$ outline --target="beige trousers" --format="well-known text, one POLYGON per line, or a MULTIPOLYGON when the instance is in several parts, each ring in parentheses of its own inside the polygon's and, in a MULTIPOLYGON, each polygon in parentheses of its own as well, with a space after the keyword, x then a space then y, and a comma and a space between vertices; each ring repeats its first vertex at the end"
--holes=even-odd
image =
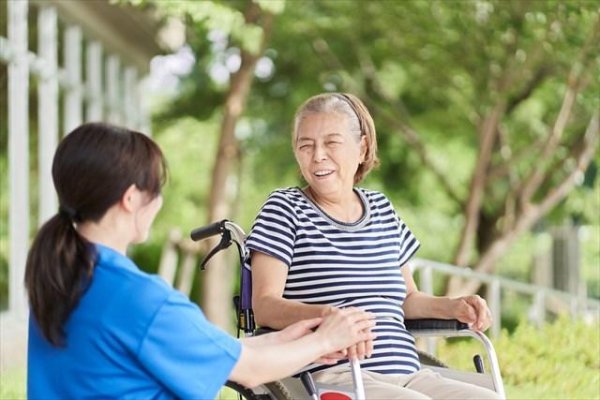
MULTIPOLYGON (((414 399, 421 400, 430 399, 491 400, 502 399, 495 391, 444 377, 439 374, 428 369, 423 369, 415 373, 406 375, 393 375, 381 374, 368 371, 362 371, 365 393, 367 400, 385 400, 414 399)), ((316 382, 323 384, 341 386, 353 391, 353 383, 351 371, 347 368, 336 368, 314 373, 313 377, 316 382)))

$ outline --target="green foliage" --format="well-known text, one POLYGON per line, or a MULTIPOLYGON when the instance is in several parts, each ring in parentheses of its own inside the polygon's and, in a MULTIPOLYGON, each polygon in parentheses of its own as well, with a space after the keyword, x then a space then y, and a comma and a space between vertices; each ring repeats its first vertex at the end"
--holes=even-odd
MULTIPOLYGON (((497 353, 508 398, 515 399, 600 399, 600 324, 596 322, 591 324, 581 321, 574 321, 565 317, 538 329, 522 321, 511 335, 504 330, 499 339, 493 341, 497 353)), ((473 370, 471 356, 482 351, 479 345, 473 341, 460 340, 456 342, 451 341, 440 344, 438 355, 451 366, 461 369, 473 370)))
MULTIPOLYGON (((234 217, 246 228, 271 189, 301 184, 290 145, 290 130, 295 110, 307 97, 323 91, 344 90, 354 92, 366 101, 377 126, 381 165, 362 185, 384 191, 423 243, 419 256, 451 262, 464 220, 464 205, 474 167, 480 121, 499 99, 505 99, 508 108, 501 124, 502 138, 491 156, 496 167, 515 155, 512 173, 501 175, 485 189, 483 213, 494 231, 503 224, 504 203, 515 179, 522 179, 536 166, 547 161, 537 159, 538 140, 546 135, 557 116, 573 62, 588 63, 586 88, 578 96, 574 112, 564 135, 566 145, 580 141, 591 111, 599 107, 600 82, 593 73, 600 65, 598 43, 591 42, 589 53, 579 56, 599 10, 591 2, 577 1, 520 2, 516 1, 448 2, 441 1, 367 2, 358 8, 354 1, 289 2, 283 10, 267 10, 276 14, 269 47, 264 54, 275 66, 271 75, 255 79, 242 121, 245 134, 239 137, 243 160, 240 172, 241 195, 234 217), (437 169, 443 172, 460 201, 453 200, 400 132, 399 121, 413 127, 437 169)), ((157 120, 160 128, 183 115, 214 121, 229 85, 212 81, 210 67, 240 52, 241 43, 231 34, 230 23, 207 21, 212 7, 220 8, 214 20, 220 20, 219 13, 240 15, 246 3, 234 1, 214 5, 174 2, 163 7, 176 15, 184 15, 188 24, 188 43, 198 59, 190 75, 181 81, 181 95, 157 120)), ((584 185, 579 187, 547 217, 552 224, 574 216, 583 224, 597 224, 599 180, 588 170, 584 185)), ((500 273, 525 281, 529 280, 533 240, 526 234, 498 262, 500 273)), ((544 192, 567 172, 561 167, 542 186, 544 192)), ((585 270, 592 268, 597 258, 584 256, 585 270)), ((569 150, 562 145, 554 155, 560 160, 569 150)), ((275 2, 256 2, 264 10, 275 2)))
POLYGON ((154 138, 160 146, 168 162, 168 179, 167 184, 163 191, 163 206, 154 223, 149 239, 143 244, 132 246, 129 254, 140 267, 149 272, 157 272, 163 246, 171 230, 178 230, 183 237, 187 236, 191 230, 206 223, 206 204, 208 200, 208 190, 212 172, 211 168, 216 152, 218 126, 214 121, 200 122, 191 118, 181 118, 173 121, 154 138))
MULTIPOLYGON (((195 25, 200 25, 207 30, 218 30, 229 36, 240 46, 251 53, 256 54, 260 51, 260 44, 263 33, 262 28, 246 21, 244 16, 243 9, 250 6, 250 2, 236 1, 221 2, 217 1, 157 1, 152 3, 163 13, 170 17, 175 17, 186 20, 195 25)), ((262 9, 272 14, 278 14, 284 11, 285 0, 255 0, 254 2, 262 9)))
POLYGON ((0 376, 0 399, 13 400, 17 400, 26 399, 26 372, 24 368, 11 368, 13 369, 3 370, 0 376))
POLYGON ((192 229, 206 223, 206 205, 208 201, 208 190, 212 173, 212 167, 216 151, 218 132, 218 124, 214 121, 200 122, 191 118, 183 118, 174 121, 164 130, 159 133, 155 138, 164 153, 169 165, 169 179, 163 194, 163 208, 157 218, 153 227, 152 240, 163 241, 171 228, 178 227, 185 235, 192 229))

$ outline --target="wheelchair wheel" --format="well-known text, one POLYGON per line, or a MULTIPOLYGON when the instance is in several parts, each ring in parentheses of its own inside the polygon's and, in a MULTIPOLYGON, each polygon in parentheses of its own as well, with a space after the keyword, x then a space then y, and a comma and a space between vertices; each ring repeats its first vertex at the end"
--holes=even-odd
POLYGON ((241 385, 231 381, 227 381, 221 389, 215 398, 215 400, 268 400, 272 398, 266 395, 259 395, 254 393, 249 389, 241 385))

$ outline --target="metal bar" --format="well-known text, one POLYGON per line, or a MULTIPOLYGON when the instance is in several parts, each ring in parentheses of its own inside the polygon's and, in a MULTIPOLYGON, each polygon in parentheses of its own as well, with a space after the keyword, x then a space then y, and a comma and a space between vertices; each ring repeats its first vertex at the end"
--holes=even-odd
POLYGON ((39 206, 38 225, 40 226, 57 212, 57 199, 53 185, 51 170, 52 168, 53 154, 57 146, 58 140, 58 78, 56 73, 58 65, 58 52, 57 13, 55 7, 41 7, 38 16, 38 52, 40 57, 44 62, 44 70, 41 75, 38 87, 38 107, 39 133, 38 158, 39 168, 39 206))
POLYGON ((506 399, 502 377, 500 372, 500 368, 496 353, 494 348, 491 342, 486 335, 481 332, 467 330, 466 332, 468 335, 477 339, 481 342, 486 351, 489 363, 491 377, 494 384, 495 391, 504 399, 506 399))
POLYGON ((489 374, 492 380, 494 386, 494 390, 503 398, 506 398, 503 382, 500 371, 500 368, 496 353, 492 343, 484 333, 475 331, 468 329, 464 329, 460 330, 432 330, 416 331, 410 332, 416 337, 470 337, 479 341, 484 348, 487 357, 490 370, 489 374))
MULTIPOLYGON (((443 263, 422 259, 414 259, 412 262, 416 270, 421 269, 427 266, 432 268, 436 272, 479 280, 484 283, 488 284, 495 280, 499 281, 502 288, 507 288, 523 294, 535 295, 540 290, 545 290, 547 296, 554 296, 568 302, 574 295, 554 289, 549 289, 542 286, 529 284, 497 276, 477 272, 467 268, 463 268, 443 263)), ((600 310, 600 300, 588 298, 585 301, 585 306, 596 310, 600 310)))
POLYGON ((29 121, 28 117, 29 103, 28 99, 29 89, 29 64, 27 59, 28 37, 28 1, 9 1, 8 6, 8 39, 12 46, 13 55, 8 66, 8 119, 9 197, 10 201, 9 220, 9 262, 10 270, 9 293, 9 311, 18 317, 25 317, 27 313, 27 303, 23 283, 29 237, 29 160, 28 143, 29 121))
POLYGON ((364 400, 366 399, 363 381, 361 371, 360 364, 357 358, 351 358, 350 363, 355 392, 356 396, 356 400, 364 400))

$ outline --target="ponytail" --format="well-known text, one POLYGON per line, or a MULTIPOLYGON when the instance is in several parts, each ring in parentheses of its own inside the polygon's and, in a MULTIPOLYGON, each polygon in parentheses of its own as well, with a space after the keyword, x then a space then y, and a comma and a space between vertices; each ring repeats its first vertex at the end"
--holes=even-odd
POLYGON ((25 284, 27 289, 31 311, 45 338, 51 343, 56 346, 64 345, 64 326, 71 312, 75 308, 91 277, 95 256, 94 247, 77 232, 70 217, 61 211, 44 224, 36 236, 28 254, 25 275, 25 284))

